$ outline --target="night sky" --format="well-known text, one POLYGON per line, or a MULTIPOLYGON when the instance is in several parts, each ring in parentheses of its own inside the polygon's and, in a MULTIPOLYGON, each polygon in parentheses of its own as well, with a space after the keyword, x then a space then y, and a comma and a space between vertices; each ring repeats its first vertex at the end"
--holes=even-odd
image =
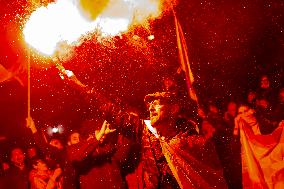
MULTIPOLYGON (((202 102, 211 99, 222 101, 230 99, 242 99, 248 90, 257 88, 259 75, 266 73, 271 77, 273 87, 278 88, 283 87, 284 53, 284 0, 263 1, 259 0, 217 0, 213 1, 181 0, 174 9, 184 30, 189 52, 192 70, 196 80, 195 86, 202 102)), ((95 34, 88 37, 80 46, 73 48, 69 58, 63 61, 63 65, 74 72, 81 81, 96 88, 109 98, 115 101, 119 99, 124 104, 133 107, 143 115, 146 115, 143 98, 146 94, 161 90, 161 78, 165 75, 174 73, 179 66, 174 21, 172 12, 167 12, 159 19, 150 22, 149 29, 138 27, 119 37, 100 40, 95 34), (152 34, 156 38, 150 41, 146 38, 152 34)), ((31 77, 32 88, 31 92, 32 116, 40 127, 44 128, 48 125, 54 126, 61 123, 66 129, 79 127, 82 121, 93 117, 92 109, 79 92, 73 89, 60 79, 56 69, 45 59, 34 53, 31 58, 31 77)), ((1 1, 0 18, 1 26, 0 63, 10 70, 15 70, 21 66, 19 77, 26 83, 26 69, 27 55, 21 33, 23 24, 30 13, 25 1, 13 1, 6 3, 1 1)), ((25 120, 27 108, 27 86, 22 86, 15 80, 0 84, 0 134, 9 138, 22 139, 26 140, 30 133, 25 127, 25 120)))

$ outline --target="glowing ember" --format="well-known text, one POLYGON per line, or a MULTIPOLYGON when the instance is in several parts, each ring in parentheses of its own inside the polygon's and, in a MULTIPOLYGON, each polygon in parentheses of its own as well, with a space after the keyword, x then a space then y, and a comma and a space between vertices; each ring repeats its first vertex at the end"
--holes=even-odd
MULTIPOLYGON (((41 7, 32 13, 24 28, 24 34, 26 42, 39 51, 47 55, 53 55, 57 47, 58 43, 64 41, 69 45, 71 44, 78 43, 80 38, 84 35, 95 30, 101 31, 102 36, 114 36, 125 32, 134 24, 143 24, 150 18, 157 18, 160 14, 160 0, 110 0, 100 13, 94 20, 90 20, 90 17, 85 17, 87 12, 81 12, 85 10, 79 3, 73 0, 58 0, 57 2, 51 3, 46 7, 41 7)), ((88 14, 92 11, 97 11, 94 9, 88 9, 88 14)))
POLYGON ((148 35, 148 40, 153 40, 155 38, 154 35, 150 35, 149 37, 148 35))

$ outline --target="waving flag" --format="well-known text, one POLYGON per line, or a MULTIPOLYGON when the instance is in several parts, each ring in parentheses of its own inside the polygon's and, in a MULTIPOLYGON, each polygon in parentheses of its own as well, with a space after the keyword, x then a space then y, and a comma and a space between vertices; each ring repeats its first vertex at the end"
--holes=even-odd
POLYGON ((10 80, 13 76, 13 74, 9 71, 1 64, 0 65, 0 83, 2 83, 2 82, 10 80))
POLYGON ((176 29, 177 42, 179 57, 181 68, 184 72, 186 77, 187 85, 189 93, 190 98, 198 103, 198 99, 195 91, 193 87, 194 78, 192 73, 188 56, 187 51, 188 53, 188 50, 185 39, 183 31, 181 26, 174 12, 175 23, 176 29))
POLYGON ((20 83, 20 85, 24 86, 23 81, 17 76, 16 75, 16 74, 8 70, 1 64, 0 65, 0 83, 5 82, 10 80, 15 79, 20 83))
POLYGON ((268 135, 255 134, 250 127, 244 125, 240 128, 240 132, 242 148, 242 160, 243 188, 246 189, 254 188, 257 189, 284 189, 284 121, 282 121, 274 132, 268 135))

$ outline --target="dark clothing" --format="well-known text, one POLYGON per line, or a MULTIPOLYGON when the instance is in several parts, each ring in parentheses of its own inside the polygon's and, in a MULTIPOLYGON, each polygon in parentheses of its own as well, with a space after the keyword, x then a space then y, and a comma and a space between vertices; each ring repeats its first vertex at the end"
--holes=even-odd
POLYGON ((95 148, 98 144, 98 141, 94 138, 87 141, 82 141, 77 144, 75 144, 71 145, 66 148, 66 157, 64 166, 63 179, 63 184, 64 188, 73 189, 78 188, 76 189, 80 188, 79 177, 79 169, 81 169, 80 165, 80 161, 81 161, 89 155, 95 148))
POLYGON ((276 94, 274 90, 273 92, 273 89, 269 88, 266 89, 260 88, 259 89, 258 88, 256 92, 257 96, 257 100, 259 98, 263 98, 267 99, 270 104, 273 105, 277 102, 276 101, 277 98, 275 94, 276 94))
POLYGON ((80 189, 99 188, 127 188, 124 180, 121 175, 121 164, 125 161, 128 154, 128 149, 130 144, 120 136, 116 134, 112 133, 110 137, 105 139, 106 142, 100 144, 96 139, 92 139, 88 141, 82 142, 75 145, 71 145, 67 150, 68 160, 75 170, 71 176, 76 177, 80 177, 80 189))
POLYGON ((283 120, 284 120, 284 102, 280 103, 278 103, 275 108, 274 111, 274 117, 276 122, 279 123, 283 120))
POLYGON ((261 134, 266 135, 266 134, 270 134, 277 128, 278 124, 277 120, 276 122, 272 111, 272 108, 268 108, 264 109, 260 107, 259 106, 256 110, 256 117, 259 123, 259 127, 261 134))
POLYGON ((21 170, 17 167, 13 165, 11 165, 9 169, 4 172, 3 178, 1 178, 1 189, 29 189, 29 184, 28 177, 29 173, 26 167, 25 169, 21 170))
POLYGON ((62 168, 63 168, 65 158, 65 154, 64 150, 57 149, 56 147, 50 145, 44 140, 44 136, 39 132, 37 132, 33 134, 33 135, 35 142, 35 143, 46 161, 49 168, 54 169, 59 166, 62 168))
POLYGON ((142 152, 143 178, 143 187, 148 188, 165 188, 170 189, 179 188, 178 184, 173 175, 162 152, 162 150, 159 139, 155 137, 152 133, 148 132, 147 128, 145 128, 143 134, 142 138, 143 144, 142 152))
POLYGON ((78 173, 79 165, 76 161, 82 160, 84 158, 94 150, 94 148, 98 145, 98 141, 96 139, 92 139, 88 141, 82 141, 79 143, 74 145, 68 146, 64 149, 60 150, 52 146, 51 146, 44 141, 44 137, 39 133, 38 132, 34 134, 34 139, 36 143, 36 144, 44 156, 46 160, 49 167, 53 169, 59 166, 63 169, 62 178, 63 176, 63 188, 70 189, 78 189, 79 187, 79 178, 78 173))
POLYGON ((216 130, 213 137, 216 149, 216 151, 220 160, 222 167, 223 167, 224 177, 228 185, 228 189, 241 189, 242 187, 242 180, 241 167, 240 150, 236 151, 232 148, 236 148, 236 142, 233 138, 234 121, 234 117, 229 114, 225 115, 226 120, 216 114, 215 116, 210 115, 212 116, 209 116, 208 121, 213 125, 216 130))

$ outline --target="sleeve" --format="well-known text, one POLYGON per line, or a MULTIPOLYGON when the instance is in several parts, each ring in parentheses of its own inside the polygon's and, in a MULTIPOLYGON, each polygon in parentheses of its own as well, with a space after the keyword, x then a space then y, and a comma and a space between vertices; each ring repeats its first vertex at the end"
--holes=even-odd
POLYGON ((51 153, 50 152, 50 149, 48 144, 47 143, 44 139, 44 137, 41 133, 37 131, 37 132, 33 134, 33 137, 35 142, 37 146, 42 152, 42 153, 47 154, 51 153))
POLYGON ((137 131, 138 128, 134 128, 132 127, 140 125, 139 122, 139 117, 137 114, 129 112, 124 111, 119 104, 115 103, 112 102, 102 95, 101 95, 94 90, 87 90, 93 92, 86 92, 86 99, 92 104, 99 109, 103 116, 110 124, 118 129, 125 134, 129 134, 137 131))
POLYGON ((68 150, 67 151, 67 155, 69 160, 72 161, 81 161, 85 158, 95 150, 99 143, 99 141, 95 138, 93 138, 87 141, 83 141, 77 144, 70 146, 68 150))

